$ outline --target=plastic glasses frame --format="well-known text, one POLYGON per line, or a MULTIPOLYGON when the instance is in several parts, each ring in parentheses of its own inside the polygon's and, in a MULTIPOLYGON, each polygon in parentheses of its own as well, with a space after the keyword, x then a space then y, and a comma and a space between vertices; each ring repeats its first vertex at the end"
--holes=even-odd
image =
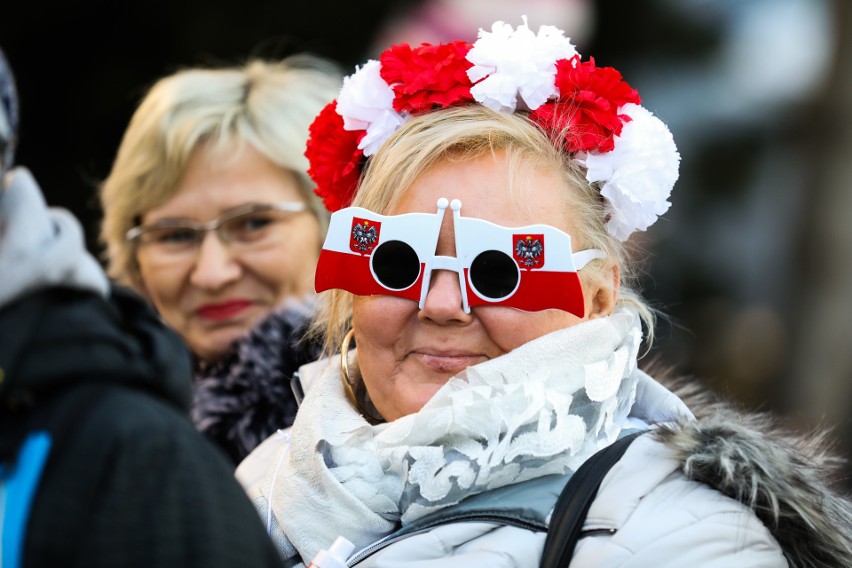
POLYGON ((137 245, 142 244, 141 240, 145 234, 164 229, 188 229, 193 231, 196 237, 192 242, 194 248, 200 245, 208 232, 214 231, 222 243, 231 243, 228 233, 222 230, 223 226, 230 221, 245 215, 275 211, 290 213, 299 213, 309 210, 306 203, 293 201, 261 204, 253 203, 239 206, 225 212, 217 218, 205 223, 201 223, 189 220, 169 219, 146 225, 139 225, 128 230, 125 236, 126 241, 137 245))
POLYGON ((605 254, 595 248, 573 252, 570 235, 554 226, 542 224, 508 227, 473 217, 461 217, 461 200, 437 199, 437 213, 409 213, 385 216, 357 206, 338 210, 332 216, 315 275, 315 291, 320 292, 334 288, 347 291, 357 296, 390 295, 417 301, 420 309, 424 308, 434 270, 457 272, 462 305, 466 314, 473 307, 486 305, 511 307, 525 311, 558 309, 584 317, 584 297, 578 272, 594 259, 605 258, 605 254), (448 206, 452 209, 456 257, 436 255, 444 214, 448 206), (523 234, 539 243, 537 266, 522 266, 517 241, 523 234))

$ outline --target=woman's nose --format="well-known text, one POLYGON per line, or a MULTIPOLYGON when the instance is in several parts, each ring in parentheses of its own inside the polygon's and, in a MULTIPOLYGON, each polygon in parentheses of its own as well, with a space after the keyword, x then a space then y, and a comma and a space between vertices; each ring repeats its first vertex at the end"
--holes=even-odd
POLYGON ((222 241, 214 231, 209 231, 200 244, 190 278, 191 283, 197 287, 209 290, 215 290, 220 289, 238 279, 242 271, 241 267, 234 254, 229 248, 227 244, 222 241))
POLYGON ((464 311, 460 286, 459 276, 456 272, 447 270, 436 270, 432 272, 430 286, 422 308, 417 315, 421 319, 427 319, 441 324, 454 323, 466 324, 471 320, 472 316, 464 311))

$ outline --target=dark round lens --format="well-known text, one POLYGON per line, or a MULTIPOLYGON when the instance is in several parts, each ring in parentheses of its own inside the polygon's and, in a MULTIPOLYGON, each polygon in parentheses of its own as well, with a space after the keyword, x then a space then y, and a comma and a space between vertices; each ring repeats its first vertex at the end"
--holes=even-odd
POLYGON ((387 288, 394 290, 401 290, 412 286, 418 279, 420 272, 420 261, 414 249, 406 243, 401 241, 388 241, 381 244, 373 251, 371 260, 373 272, 378 282, 387 288))
POLYGON ((500 251, 488 250, 479 254, 473 261, 469 270, 470 285, 482 296, 492 300, 502 299, 513 293, 519 282, 519 270, 516 262, 508 255, 500 251))

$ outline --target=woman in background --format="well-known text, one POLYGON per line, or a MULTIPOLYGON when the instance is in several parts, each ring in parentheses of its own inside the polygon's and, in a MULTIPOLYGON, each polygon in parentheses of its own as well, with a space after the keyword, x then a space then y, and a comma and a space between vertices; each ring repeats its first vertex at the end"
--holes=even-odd
POLYGON ((278 63, 253 61, 240 68, 183 70, 157 82, 138 107, 123 138, 112 169, 100 192, 105 217, 101 235, 106 247, 109 276, 135 289, 154 305, 165 322, 178 332, 196 358, 192 417, 198 429, 220 444, 236 463, 266 436, 292 422, 296 407, 288 380, 292 373, 315 353, 315 347, 299 342, 312 303, 314 270, 327 224, 327 214, 313 191, 304 153, 310 119, 338 93, 339 78, 331 64, 310 56, 295 56, 278 63))

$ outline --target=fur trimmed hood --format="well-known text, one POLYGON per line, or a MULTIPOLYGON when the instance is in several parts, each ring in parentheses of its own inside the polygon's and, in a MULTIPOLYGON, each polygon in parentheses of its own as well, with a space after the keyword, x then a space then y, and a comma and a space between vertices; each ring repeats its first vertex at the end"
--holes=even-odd
POLYGON ((698 420, 660 427, 655 434, 658 440, 674 451, 687 477, 708 485, 751 508, 779 543, 791 567, 801 568, 852 567, 852 502, 834 489, 836 475, 842 460, 833 455, 825 433, 805 435, 788 431, 767 415, 739 412, 729 405, 695 394, 695 389, 674 388, 675 392, 684 399, 696 414, 698 420))
POLYGON ((235 465, 265 439, 279 429, 289 427, 293 422, 298 407, 291 388, 290 379, 300 366, 316 359, 320 352, 319 344, 303 340, 313 308, 313 302, 309 300, 302 302, 289 302, 256 325, 244 338, 236 342, 224 358, 212 364, 196 363, 191 416, 196 428, 228 453, 235 465))

